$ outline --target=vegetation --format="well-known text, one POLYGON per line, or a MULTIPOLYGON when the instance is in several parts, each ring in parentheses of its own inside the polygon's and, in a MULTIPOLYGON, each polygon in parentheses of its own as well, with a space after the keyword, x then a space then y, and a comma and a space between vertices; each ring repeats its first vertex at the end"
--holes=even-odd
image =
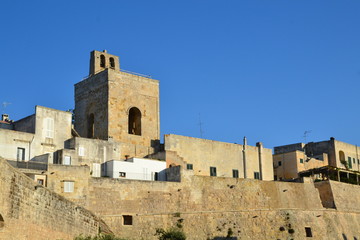
POLYGON ((127 239, 115 237, 114 235, 104 234, 99 234, 99 235, 91 237, 92 236, 83 236, 81 235, 74 238, 74 240, 125 240, 127 239))
POLYGON ((184 232, 177 228, 171 228, 167 230, 161 229, 156 229, 156 234, 154 234, 159 236, 158 240, 186 240, 186 237, 184 232))

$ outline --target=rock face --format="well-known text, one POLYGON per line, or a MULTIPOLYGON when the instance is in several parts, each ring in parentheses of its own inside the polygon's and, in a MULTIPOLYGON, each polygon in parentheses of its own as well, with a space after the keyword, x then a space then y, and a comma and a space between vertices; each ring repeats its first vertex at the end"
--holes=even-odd
POLYGON ((28 240, 37 239, 73 239, 73 237, 80 234, 93 235, 98 233, 100 226, 103 231, 109 231, 106 225, 97 217, 92 213, 44 187, 37 185, 34 181, 12 167, 4 160, 0 158, 0 239, 28 240))

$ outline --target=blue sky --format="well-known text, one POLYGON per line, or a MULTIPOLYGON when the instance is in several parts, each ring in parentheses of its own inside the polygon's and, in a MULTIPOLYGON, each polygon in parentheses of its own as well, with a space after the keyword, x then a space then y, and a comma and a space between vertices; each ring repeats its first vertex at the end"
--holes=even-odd
POLYGON ((360 91, 360 1, 305 0, 299 1, 278 0, 174 1, 37 1, 14 1, 0 2, 1 51, 0 66, 1 73, 0 102, 10 102, 5 111, 15 120, 33 114, 35 104, 67 111, 74 106, 73 85, 89 73, 89 51, 107 49, 109 53, 120 56, 121 68, 152 76, 160 81, 161 99, 161 132, 200 137, 199 117, 201 119, 204 138, 222 141, 241 143, 243 136, 247 136, 249 143, 253 145, 261 140, 267 148, 304 141, 304 132, 311 130, 306 140, 313 141, 327 140, 331 137, 354 144, 360 144, 359 118, 360 91))

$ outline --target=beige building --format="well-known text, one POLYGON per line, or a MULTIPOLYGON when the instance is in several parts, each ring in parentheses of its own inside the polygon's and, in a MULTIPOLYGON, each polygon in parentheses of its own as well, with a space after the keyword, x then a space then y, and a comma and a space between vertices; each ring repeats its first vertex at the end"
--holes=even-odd
POLYGON ((274 166, 274 178, 278 180, 289 180, 298 178, 298 173, 301 172, 326 166, 332 166, 330 167, 340 168, 352 171, 359 171, 360 167, 360 149, 358 146, 335 140, 334 137, 327 141, 315 142, 311 142, 307 144, 300 143, 275 147, 274 150, 273 160, 274 166))

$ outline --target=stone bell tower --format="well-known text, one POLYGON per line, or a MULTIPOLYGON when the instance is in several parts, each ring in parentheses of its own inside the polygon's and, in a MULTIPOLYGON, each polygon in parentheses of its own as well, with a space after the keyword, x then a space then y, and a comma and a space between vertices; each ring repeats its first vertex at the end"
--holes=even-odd
POLYGON ((105 50, 102 52, 96 51, 92 51, 90 55, 90 67, 89 76, 75 85, 75 129, 82 137, 106 140, 114 140, 123 144, 124 150, 122 155, 137 156, 138 157, 153 153, 158 144, 160 136, 159 101, 159 83, 157 80, 120 70, 119 57, 109 54, 105 50))

